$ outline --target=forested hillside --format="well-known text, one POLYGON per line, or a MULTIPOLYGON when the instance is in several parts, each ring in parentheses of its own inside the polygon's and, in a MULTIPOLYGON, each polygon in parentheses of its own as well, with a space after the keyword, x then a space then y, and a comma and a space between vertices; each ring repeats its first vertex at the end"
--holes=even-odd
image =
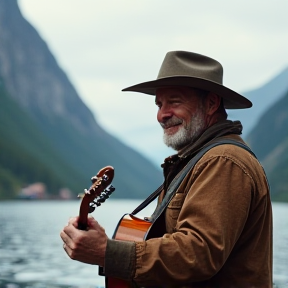
POLYGON ((277 201, 284 201, 288 202, 288 128, 288 90, 283 97, 263 114, 256 125, 247 138, 247 141, 263 165, 266 171, 268 179, 270 183, 271 189, 272 200, 277 201))
POLYGON ((60 154, 56 152, 50 140, 42 131, 35 121, 10 97, 3 87, 3 81, 0 80, 0 136, 0 198, 11 198, 15 197, 22 187, 31 183, 38 182, 42 182, 46 184, 48 193, 52 195, 58 193, 59 189, 65 187, 79 192, 83 190, 79 183, 85 183, 83 178, 72 168, 66 165, 60 154))
POLYGON ((255 89, 241 93, 243 95, 253 102, 253 106, 248 109, 232 110, 228 110, 229 118, 235 120, 240 120, 244 128, 243 131, 243 137, 246 139, 249 134, 258 122, 260 117, 273 105, 280 99, 281 99, 288 89, 288 67, 277 74, 268 81, 255 89))

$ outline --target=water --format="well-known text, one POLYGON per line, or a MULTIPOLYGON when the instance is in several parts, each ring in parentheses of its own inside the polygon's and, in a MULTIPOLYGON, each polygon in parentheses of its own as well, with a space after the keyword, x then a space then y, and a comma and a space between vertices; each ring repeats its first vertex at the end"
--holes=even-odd
MULTIPOLYGON (((0 202, 0 288, 37 288, 72 287, 88 288, 93 287, 104 287, 104 278, 98 275, 98 267, 81 263, 70 259, 63 250, 59 233, 70 217, 77 216, 80 202, 76 201, 18 201, 16 202, 0 202)), ((288 204, 273 203, 274 223, 274 283, 280 288, 288 286, 288 204)), ((119 220, 124 213, 130 212, 138 205, 140 201, 115 200, 111 199, 96 210, 93 215, 101 225, 105 227, 108 237, 112 235, 119 220)), ((143 215, 150 215, 154 208, 154 204, 144 210, 143 215)))
MULTIPOLYGON (((79 287, 104 287, 104 278, 98 275, 98 266, 84 264, 70 259, 63 250, 62 241, 59 235, 61 230, 67 223, 70 217, 78 215, 80 203, 79 201, 21 201, 17 202, 0 202, 0 279, 13 283, 17 283, 18 286, 13 286, 2 283, 2 287, 12 288, 23 287, 32 287, 33 282, 37 282, 45 283, 47 288, 47 283, 52 283, 55 285, 73 285, 79 287)), ((93 212, 93 215, 102 226, 105 227, 107 235, 111 237, 119 220, 125 213, 130 212, 139 204, 139 201, 124 201, 111 199, 93 212)), ((154 207, 152 207, 146 210, 149 216, 154 207)))

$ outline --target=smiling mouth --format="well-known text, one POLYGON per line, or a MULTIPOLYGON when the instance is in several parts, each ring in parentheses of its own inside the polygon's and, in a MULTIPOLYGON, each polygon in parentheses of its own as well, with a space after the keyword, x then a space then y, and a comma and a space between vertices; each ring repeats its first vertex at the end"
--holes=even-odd
POLYGON ((181 125, 183 123, 177 123, 179 124, 169 125, 168 127, 168 125, 163 128, 165 130, 167 130, 175 128, 181 125))
POLYGON ((182 125, 183 121, 179 119, 175 120, 173 119, 171 119, 169 120, 164 123, 163 122, 161 123, 160 124, 163 129, 166 130, 182 125))
POLYGON ((174 120, 173 118, 173 121, 169 120, 168 121, 164 123, 160 123, 163 129, 164 133, 165 134, 169 135, 173 135, 173 134, 177 133, 183 123, 184 122, 179 120, 181 119, 174 120))

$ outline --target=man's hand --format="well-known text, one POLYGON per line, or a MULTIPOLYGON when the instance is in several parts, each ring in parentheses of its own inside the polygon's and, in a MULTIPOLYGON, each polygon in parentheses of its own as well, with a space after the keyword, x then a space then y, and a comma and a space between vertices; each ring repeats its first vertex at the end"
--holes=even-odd
POLYGON ((88 218, 88 230, 86 231, 81 230, 77 229, 78 225, 78 217, 70 219, 68 225, 61 231, 60 235, 64 243, 63 247, 66 252, 71 259, 75 260, 89 264, 99 265, 104 267, 105 254, 107 243, 108 238, 104 230, 98 223, 94 218, 88 218))

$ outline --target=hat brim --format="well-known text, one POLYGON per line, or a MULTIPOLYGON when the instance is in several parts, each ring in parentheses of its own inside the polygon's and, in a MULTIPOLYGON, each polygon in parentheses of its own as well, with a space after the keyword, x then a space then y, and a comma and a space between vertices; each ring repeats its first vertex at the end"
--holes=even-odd
POLYGON ((156 80, 145 82, 125 88, 121 91, 130 91, 143 93, 151 95, 156 95, 156 91, 158 88, 169 87, 182 86, 201 89, 212 92, 218 95, 223 98, 224 104, 225 109, 241 109, 253 107, 251 101, 234 91, 218 83, 207 80, 200 78, 185 76, 174 76, 170 77, 160 78, 156 80))

